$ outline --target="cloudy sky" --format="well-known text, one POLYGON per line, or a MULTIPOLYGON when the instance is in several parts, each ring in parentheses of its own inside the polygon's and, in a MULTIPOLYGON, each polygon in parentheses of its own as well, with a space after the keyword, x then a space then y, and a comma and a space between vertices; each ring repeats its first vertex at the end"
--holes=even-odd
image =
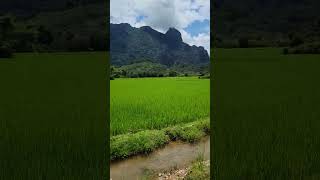
POLYGON ((132 26, 137 27, 146 26, 151 26, 152 28, 164 33, 171 27, 178 29, 182 35, 183 41, 191 45, 202 46, 209 51, 210 47, 210 0, 111 0, 111 18, 110 16, 111 23, 128 23, 132 26))

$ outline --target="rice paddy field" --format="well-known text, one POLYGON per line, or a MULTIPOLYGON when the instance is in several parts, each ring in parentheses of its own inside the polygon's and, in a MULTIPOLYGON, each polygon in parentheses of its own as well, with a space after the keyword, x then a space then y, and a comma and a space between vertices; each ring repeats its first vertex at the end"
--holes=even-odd
POLYGON ((212 164, 214 168, 212 172, 216 179, 232 180, 237 179, 253 179, 257 180, 268 179, 290 180, 301 179, 320 179, 320 110, 320 86, 319 82, 320 72, 320 55, 281 55, 282 50, 274 48, 265 48, 263 49, 218 49, 214 51, 212 88, 212 119, 211 123, 213 128, 212 143, 212 164))
POLYGON ((61 53, 39 54, 17 54, 11 59, 0 59, 0 160, 0 179, 75 179, 99 179, 107 173, 107 160, 108 134, 107 98, 107 53, 61 53))
POLYGON ((132 133, 144 130, 158 129, 194 121, 205 118, 209 118, 210 114, 210 79, 199 79, 196 77, 177 77, 175 78, 146 78, 118 79, 110 81, 110 113, 111 117, 110 132, 111 136, 129 133, 132 133))

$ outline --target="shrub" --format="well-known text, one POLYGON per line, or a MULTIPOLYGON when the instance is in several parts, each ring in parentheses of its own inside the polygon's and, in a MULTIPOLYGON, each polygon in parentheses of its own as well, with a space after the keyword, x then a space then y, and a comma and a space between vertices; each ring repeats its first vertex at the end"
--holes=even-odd
POLYGON ((38 35, 37 39, 39 43, 48 45, 52 43, 54 39, 54 38, 51 32, 44 27, 45 26, 40 26, 38 29, 38 35))
POLYGON ((241 38, 238 40, 238 44, 240 48, 248 48, 249 46, 249 40, 246 38, 241 38))
POLYGON ((178 73, 174 71, 170 71, 169 74, 170 77, 175 77, 179 74, 178 73))
POLYGON ((87 37, 79 37, 78 36, 74 37, 71 41, 67 41, 69 42, 65 45, 67 46, 69 51, 88 51, 90 43, 90 39, 87 37))
POLYGON ((13 55, 13 53, 11 49, 7 47, 3 46, 1 47, 0 48, 0 58, 11 58, 13 55))
POLYGON ((308 43, 302 44, 296 47, 292 47, 287 50, 287 54, 320 54, 320 43, 316 43, 315 42, 311 43, 308 43))
POLYGON ((298 37, 294 37, 290 43, 290 46, 293 47, 298 46, 304 43, 304 41, 300 38, 298 37))

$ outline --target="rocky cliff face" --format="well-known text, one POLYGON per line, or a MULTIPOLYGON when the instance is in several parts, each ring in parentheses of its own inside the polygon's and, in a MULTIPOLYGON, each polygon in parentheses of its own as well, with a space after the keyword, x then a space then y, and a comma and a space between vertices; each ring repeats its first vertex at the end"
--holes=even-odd
POLYGON ((128 24, 110 24, 110 44, 111 64, 118 66, 130 64, 141 61, 147 60, 169 66, 180 64, 184 64, 201 65, 209 63, 209 56, 207 51, 202 47, 190 46, 182 41, 181 33, 177 30, 173 28, 171 28, 164 34, 157 31, 148 26, 137 28, 132 27, 128 24))

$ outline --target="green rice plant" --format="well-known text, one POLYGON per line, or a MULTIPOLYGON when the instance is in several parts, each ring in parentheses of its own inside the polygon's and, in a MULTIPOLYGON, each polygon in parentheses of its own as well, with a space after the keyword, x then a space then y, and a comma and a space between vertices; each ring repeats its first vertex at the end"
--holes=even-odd
POLYGON ((107 161, 108 134, 106 130, 108 126, 106 106, 107 75, 105 70, 107 65, 107 54, 102 52, 86 53, 70 53, 16 54, 12 59, 0 61, 0 152, 0 179, 66 179, 70 180, 89 179, 101 179, 108 171, 106 167, 107 161))
POLYGON ((153 129, 160 129, 178 124, 191 122, 200 119, 209 117, 210 113, 210 96, 209 79, 199 79, 195 77, 178 77, 176 78, 157 78, 125 79, 117 79, 110 82, 111 90, 110 94, 111 98, 110 102, 111 124, 110 136, 122 134, 138 132, 142 130, 153 129))
POLYGON ((252 49, 217 49, 213 60, 212 99, 212 143, 212 162, 214 179, 253 179, 257 180, 268 179, 294 180, 303 179, 318 179, 320 170, 320 140, 320 120, 320 86, 318 77, 320 77, 320 55, 283 55, 281 49, 273 48, 264 48, 252 49))

